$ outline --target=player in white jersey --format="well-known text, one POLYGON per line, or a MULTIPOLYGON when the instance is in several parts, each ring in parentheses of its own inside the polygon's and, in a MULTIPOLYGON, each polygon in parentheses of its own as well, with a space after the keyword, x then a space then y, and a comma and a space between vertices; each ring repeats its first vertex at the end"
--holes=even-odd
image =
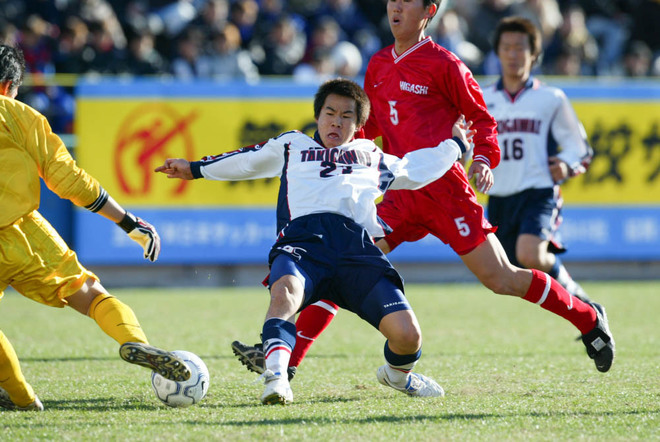
POLYGON ((278 237, 269 254, 270 274, 268 278, 271 300, 262 331, 265 365, 264 378, 266 386, 260 400, 265 404, 290 403, 293 397, 286 372, 291 353, 296 341, 295 314, 304 307, 321 299, 327 299, 357 314, 376 328, 386 337, 385 354, 386 364, 378 369, 377 378, 381 383, 412 396, 441 396, 445 393, 434 380, 411 371, 421 355, 421 331, 415 316, 403 293, 403 281, 374 242, 374 237, 382 237, 388 229, 376 216, 375 199, 389 189, 417 189, 441 177, 461 156, 469 144, 462 117, 455 123, 451 139, 443 141, 435 147, 419 149, 400 158, 383 153, 371 140, 353 139, 357 130, 363 126, 369 113, 369 101, 363 89, 351 80, 337 79, 322 84, 315 97, 313 110, 319 129, 314 139, 298 131, 285 132, 261 145, 251 146, 191 163, 183 159, 169 159, 155 171, 166 173, 170 178, 228 180, 280 177, 281 181, 278 203, 278 237))
POLYGON ((559 185, 567 179, 583 173, 591 162, 592 150, 588 144, 584 130, 566 96, 560 89, 543 84, 531 75, 531 71, 541 52, 541 34, 531 21, 521 17, 509 17, 500 21, 495 33, 494 47, 501 64, 502 75, 498 82, 484 89, 484 99, 489 111, 496 118, 501 156, 499 167, 493 170, 494 184, 489 192, 488 215, 489 221, 498 228, 496 233, 512 263, 546 272, 552 276, 572 294, 587 299, 586 295, 579 284, 575 283, 556 254, 565 251, 558 237, 558 228, 561 222, 562 199, 559 185))

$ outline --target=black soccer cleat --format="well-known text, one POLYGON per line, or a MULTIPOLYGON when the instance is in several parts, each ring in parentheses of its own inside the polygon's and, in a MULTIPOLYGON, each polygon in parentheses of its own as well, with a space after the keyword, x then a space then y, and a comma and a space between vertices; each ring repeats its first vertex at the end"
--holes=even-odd
POLYGON ((150 369, 167 379, 175 381, 184 381, 190 379, 191 373, 185 362, 173 353, 143 343, 127 342, 121 346, 119 352, 121 358, 127 362, 145 367, 150 369))
POLYGON ((237 340, 232 342, 231 347, 233 352, 241 363, 246 366, 248 370, 259 374, 263 374, 265 370, 265 361, 262 343, 258 343, 253 346, 250 346, 237 340))
MULTIPOLYGON (((246 366, 248 370, 259 374, 263 374, 265 370, 265 357, 262 343, 257 343, 252 347, 237 340, 232 342, 231 347, 233 352, 241 363, 246 366)), ((291 365, 287 370, 288 380, 291 381, 297 372, 297 367, 291 365)))
POLYGON ((593 307, 597 314, 597 321, 596 326, 592 330, 581 337, 589 357, 594 360, 597 370, 601 372, 607 372, 612 365, 615 353, 615 342, 609 328, 606 312, 603 306, 594 302, 588 303, 593 307))

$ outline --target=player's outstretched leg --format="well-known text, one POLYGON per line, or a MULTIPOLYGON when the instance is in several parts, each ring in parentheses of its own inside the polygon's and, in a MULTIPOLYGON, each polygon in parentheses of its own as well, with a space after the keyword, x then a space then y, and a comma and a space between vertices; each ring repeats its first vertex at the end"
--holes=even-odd
POLYGON ((593 307, 597 314, 597 322, 595 327, 590 331, 582 336, 582 340, 586 348, 587 353, 594 362, 598 371, 603 372, 607 372, 612 365, 615 353, 615 344, 613 336, 610 331, 606 313, 604 307, 598 303, 590 302, 589 304, 593 307))
POLYGON ((7 391, 0 387, 0 407, 10 410, 23 411, 44 411, 44 406, 36 395, 34 401, 27 405, 22 407, 15 404, 11 399, 7 391))
POLYGON ((122 359, 127 362, 148 368, 158 373, 167 379, 175 381, 184 381, 190 379, 191 373, 185 362, 173 353, 165 351, 147 344, 135 342, 128 342, 121 345, 119 352, 122 359))

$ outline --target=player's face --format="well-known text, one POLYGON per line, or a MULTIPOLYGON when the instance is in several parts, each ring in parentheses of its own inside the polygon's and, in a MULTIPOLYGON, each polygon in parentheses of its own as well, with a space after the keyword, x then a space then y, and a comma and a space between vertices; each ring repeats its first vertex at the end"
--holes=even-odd
POLYGON ((387 12, 390 28, 393 35, 397 40, 404 40, 422 34, 427 20, 430 17, 428 9, 436 7, 432 5, 428 8, 424 7, 423 0, 387 0, 387 12))
POLYGON ((336 147, 345 144, 352 139, 357 129, 357 120, 356 101, 350 98, 334 94, 330 94, 326 99, 317 120, 318 130, 321 140, 326 148, 336 147))
POLYGON ((502 67, 502 75, 506 77, 513 77, 525 80, 529 77, 534 61, 532 54, 532 49, 530 45, 529 38, 525 33, 517 32, 504 32, 501 35, 497 54, 502 67))

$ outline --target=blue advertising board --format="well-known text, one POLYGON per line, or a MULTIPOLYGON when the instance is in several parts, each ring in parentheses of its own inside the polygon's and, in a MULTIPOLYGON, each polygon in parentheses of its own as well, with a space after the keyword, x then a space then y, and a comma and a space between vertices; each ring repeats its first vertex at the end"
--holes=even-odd
MULTIPOLYGON (((266 263, 268 252, 276 236, 275 212, 273 208, 219 208, 179 209, 161 208, 157 209, 136 209, 135 213, 143 217, 156 227, 162 239, 162 250, 158 264, 253 264, 266 263)), ((660 248, 660 207, 595 207, 589 208, 577 207, 564 210, 563 239, 569 250, 562 258, 568 261, 658 260, 660 248)), ((147 263, 141 256, 139 247, 120 229, 102 217, 78 208, 75 213, 77 251, 86 264, 101 265, 147 263)), ((451 249, 432 236, 428 236, 421 241, 403 244, 389 255, 393 262, 451 262, 459 259, 451 249)))

